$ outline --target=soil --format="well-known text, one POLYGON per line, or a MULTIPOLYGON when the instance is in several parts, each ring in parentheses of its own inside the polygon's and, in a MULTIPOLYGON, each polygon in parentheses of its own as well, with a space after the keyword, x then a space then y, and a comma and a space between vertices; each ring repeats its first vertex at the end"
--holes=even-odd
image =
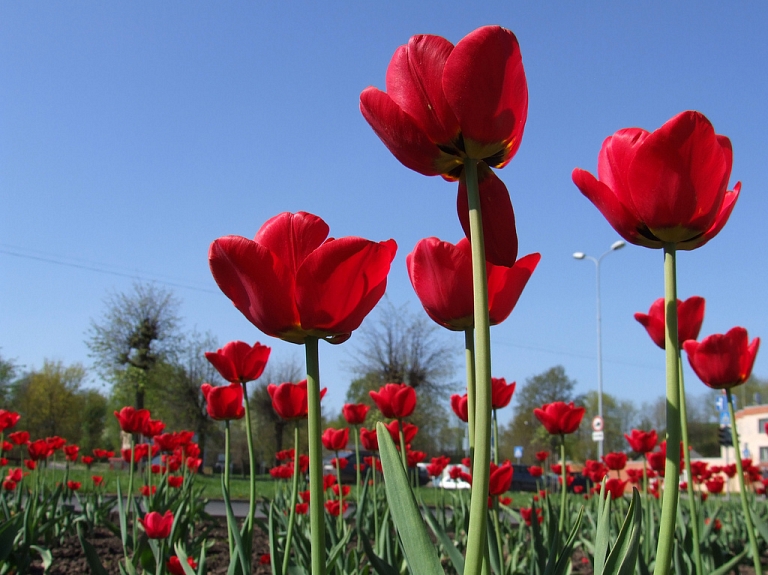
MULTIPOLYGON (((77 535, 66 538, 62 545, 52 548, 53 560, 48 575, 80 575, 91 573, 77 535)), ((110 575, 120 575, 118 563, 123 557, 122 545, 120 539, 107 529, 99 527, 88 537, 88 541, 94 546, 105 568, 110 575)), ((206 572, 210 575, 226 575, 229 564, 229 554, 227 540, 226 522, 222 520, 215 520, 211 536, 216 542, 206 553, 206 572)), ((260 564, 260 557, 269 552, 268 537, 254 525, 252 573, 256 575, 269 575, 271 571, 270 566, 260 564)), ((43 575, 43 567, 38 560, 33 565, 30 572, 34 575, 43 575)))

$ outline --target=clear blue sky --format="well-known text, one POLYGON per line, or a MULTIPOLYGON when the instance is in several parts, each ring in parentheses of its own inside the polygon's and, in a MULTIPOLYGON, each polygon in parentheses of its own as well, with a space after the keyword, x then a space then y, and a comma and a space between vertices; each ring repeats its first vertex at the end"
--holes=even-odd
MULTIPOLYGON (((0 7, 0 354, 33 369, 47 358, 90 365, 84 338, 91 320, 101 315, 108 292, 129 290, 134 276, 176 284, 187 327, 211 332, 221 340, 267 341, 218 291, 207 268, 207 247, 214 238, 231 233, 251 237, 266 219, 283 211, 313 211, 330 223, 332 234, 396 239, 400 247, 390 278, 389 298, 420 310, 405 272, 405 256, 423 236, 455 241, 462 236, 455 211, 455 185, 407 170, 391 156, 358 113, 358 95, 368 84, 383 87, 386 68, 393 51, 415 33, 435 33, 456 42, 477 26, 497 23, 514 31, 520 42, 530 90, 529 118, 520 152, 500 174, 510 190, 516 211, 521 254, 540 251, 543 259, 510 319, 493 330, 494 374, 519 381, 561 363, 583 392, 596 387, 595 266, 570 257, 575 250, 599 256, 619 237, 570 181, 574 166, 594 171, 602 139, 625 126, 655 129, 681 110, 698 109, 734 144, 732 184, 743 181, 741 197, 725 230, 705 247, 679 257, 679 296, 702 295, 708 302, 702 336, 743 324, 752 336, 768 336, 766 293, 768 230, 768 45, 765 40, 768 5, 757 3, 525 3, 493 2, 369 3, 311 2, 143 3, 83 1, 47 4, 4 2, 0 7)), ((602 271, 605 392, 640 402, 663 395, 664 357, 633 318, 663 292, 661 252, 630 246, 605 258, 602 271)), ((355 337, 340 347, 321 347, 321 369, 330 407, 340 407, 350 376, 346 368, 356 350, 355 337)), ((300 348, 271 339, 275 358, 304 357, 300 348)), ((768 350, 758 355, 755 375, 768 377, 768 350)), ((704 388, 688 369, 688 389, 704 388)), ((461 354, 461 336, 450 334, 458 349, 461 354)))

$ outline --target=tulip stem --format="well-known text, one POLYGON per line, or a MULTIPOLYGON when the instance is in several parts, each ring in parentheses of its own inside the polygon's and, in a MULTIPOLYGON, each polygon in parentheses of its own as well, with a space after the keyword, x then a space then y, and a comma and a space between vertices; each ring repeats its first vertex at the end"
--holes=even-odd
POLYGON ((756 574, 762 574, 763 572, 760 560, 760 555, 755 536, 752 519, 745 488, 743 470, 739 448, 739 441, 733 404, 732 393, 730 388, 726 389, 730 420, 732 423, 732 442, 735 453, 735 460, 740 491, 740 497, 747 528, 747 533, 749 538, 750 550, 753 559, 753 563, 756 574))
POLYGON ((474 329, 470 326, 464 330, 467 394, 468 416, 468 428, 470 452, 474 449, 475 403, 476 388, 475 383, 475 352, 474 329))
MULTIPOLYGON (((567 477, 567 473, 565 455, 565 435, 561 434, 560 456, 561 470, 561 501, 558 528, 559 537, 562 537, 564 532, 566 511, 567 477)), ((605 494, 601 492, 601 496, 605 496, 605 494)))
POLYGON ((492 429, 493 437, 492 435, 493 442, 493 463, 498 466, 498 453, 499 449, 498 444, 499 437, 498 432, 497 409, 493 409, 492 414, 492 429))
MULTIPOLYGON (((231 494, 230 475, 230 442, 231 438, 230 433, 230 421, 225 419, 225 455, 224 480, 227 490, 227 494, 231 494)), ((228 530, 228 540, 230 557, 233 557, 234 546, 233 533, 233 529, 236 529, 236 526, 232 524, 228 514, 227 518, 228 530)))
POLYGON ((674 243, 664 243, 665 321, 666 381, 666 407, 667 441, 665 472, 665 486, 662 503, 662 509, 654 575, 666 575, 670 571, 677 513, 679 482, 680 460, 680 415, 679 348, 677 313, 676 272, 676 247, 674 243))
POLYGON ((474 454, 472 464, 473 487, 471 495, 466 557, 464 574, 475 575, 482 573, 484 555, 487 548, 487 505, 490 468, 491 408, 491 369, 490 330, 485 252, 476 159, 465 159, 464 168, 468 198, 473 277, 475 344, 476 348, 475 361, 475 381, 476 391, 474 411, 475 420, 474 439, 474 454))
POLYGON ((299 428, 297 423, 294 427, 294 469, 291 494, 289 520, 287 528, 286 540, 281 573, 287 573, 288 569, 296 514, 296 510, 298 491, 298 483, 300 470, 299 459, 299 428))
POLYGON ((311 546, 311 575, 325 575, 325 529, 323 513, 325 508, 322 503, 324 498, 321 430, 320 385, 318 347, 318 338, 309 336, 305 340, 308 404, 308 435, 310 463, 309 467, 311 546))
POLYGON ((689 510, 691 518, 691 526, 693 542, 694 558, 697 573, 704 573, 701 554, 701 547, 699 527, 699 518, 693 486, 693 478, 690 457, 687 418, 686 399, 682 365, 680 354, 680 349, 678 349, 679 384, 680 394, 680 407, 681 427, 683 446, 684 463, 687 477, 687 489, 689 510))
POLYGON ((407 452, 404 434, 403 421, 400 419, 398 419, 399 439, 400 451, 402 464, 407 476, 408 473, 407 452))
POLYGON ((255 514, 256 496, 256 482, 255 459, 250 408, 247 390, 247 382, 242 382, 244 401, 247 445, 249 457, 249 509, 248 516, 246 520, 247 529, 246 540, 244 544, 249 556, 252 546, 253 523, 255 514))

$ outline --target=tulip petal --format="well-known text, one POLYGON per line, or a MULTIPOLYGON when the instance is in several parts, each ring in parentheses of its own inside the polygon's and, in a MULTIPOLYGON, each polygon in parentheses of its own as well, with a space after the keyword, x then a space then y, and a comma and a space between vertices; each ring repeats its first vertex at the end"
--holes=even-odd
POLYGON ((296 279, 296 293, 301 324, 307 330, 320 333, 324 336, 350 333, 357 328, 383 295, 386 288, 387 275, 396 252, 396 244, 394 240, 378 243, 355 237, 347 237, 336 240, 329 240, 308 257, 298 271, 296 279))
POLYGON ((266 334, 277 337, 294 329, 299 325, 299 315, 294 303, 294 288, 292 276, 272 252, 258 243, 239 236, 227 236, 215 240, 211 245, 209 252, 209 263, 213 276, 219 287, 241 313, 258 328, 266 334))
MULTIPOLYGON (((478 164, 478 171, 480 202, 480 208, 482 216, 486 260, 496 265, 513 266, 517 258, 518 240, 516 231, 514 211, 508 191, 503 182, 489 169, 482 164, 478 164)), ((465 177, 462 175, 459 184, 457 200, 457 209, 460 221, 466 237, 470 240, 469 209, 465 177)))
POLYGON ((528 99, 527 85, 518 42, 513 32, 497 26, 484 26, 470 33, 458 43, 448 58, 443 75, 443 91, 460 124, 468 157, 481 160, 495 155, 488 163, 496 168, 506 165, 519 147, 527 117, 528 99))
POLYGON ((389 95, 373 87, 369 87, 362 92, 360 98, 360 110, 374 131, 390 151, 403 165, 423 175, 432 176, 450 172, 461 165, 461 160, 455 156, 450 156, 441 151, 411 117, 407 114, 393 101, 389 95))
POLYGON ((598 157, 598 175, 599 181, 605 184, 614 194, 622 205, 626 206, 629 212, 636 213, 634 205, 627 180, 630 165, 643 141, 647 138, 649 132, 639 128, 627 128, 619 131, 605 139, 598 157))
POLYGON ((504 321, 510 314, 514 308, 526 285, 541 258, 540 254, 535 253, 525 256, 516 262, 512 267, 498 266, 487 264, 488 280, 489 313, 491 325, 496 325, 504 321))
POLYGON ((712 227, 703 235, 688 242, 679 243, 677 248, 681 250, 692 250, 705 244, 720 232, 727 222, 734 208, 740 193, 741 184, 739 181, 732 191, 726 193, 719 213, 712 227))
POLYGON ((214 367, 225 380, 231 382, 235 382, 239 380, 237 370, 232 360, 228 357, 221 353, 215 352, 205 352, 205 357, 214 367))
POLYGON ((693 296, 684 301, 678 301, 678 333, 679 341, 682 342, 689 340, 694 340, 698 337, 704 317, 705 307, 705 302, 704 298, 697 296, 693 296))
POLYGON ((255 236, 254 241, 268 249, 291 273, 295 277, 297 270, 308 255, 318 248, 328 236, 329 228, 325 221, 315 215, 305 212, 292 213, 288 212, 283 212, 265 222, 255 236))
POLYGON ((413 120, 432 142, 445 145, 455 142, 459 134, 459 124, 444 95, 442 86, 443 70, 446 61, 454 47, 449 41, 439 36, 427 35, 418 35, 412 37, 406 46, 398 47, 387 69, 386 82, 386 91, 395 104, 413 120))

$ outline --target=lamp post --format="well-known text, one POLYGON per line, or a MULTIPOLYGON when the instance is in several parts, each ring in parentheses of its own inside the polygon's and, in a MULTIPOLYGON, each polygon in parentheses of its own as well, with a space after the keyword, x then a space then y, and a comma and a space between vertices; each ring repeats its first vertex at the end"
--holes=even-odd
MULTIPOLYGON (((597 258, 588 255, 583 252, 576 252, 572 255, 575 259, 582 260, 586 259, 595 263, 596 267, 596 290, 597 312, 597 351, 598 373, 598 414, 603 420, 602 381, 602 351, 601 328, 601 308, 600 285, 600 264, 603 258, 612 252, 622 248, 626 245, 624 241, 619 240, 610 245, 610 249, 597 258)), ((598 440, 598 458, 602 459, 604 448, 604 439, 598 440)))

